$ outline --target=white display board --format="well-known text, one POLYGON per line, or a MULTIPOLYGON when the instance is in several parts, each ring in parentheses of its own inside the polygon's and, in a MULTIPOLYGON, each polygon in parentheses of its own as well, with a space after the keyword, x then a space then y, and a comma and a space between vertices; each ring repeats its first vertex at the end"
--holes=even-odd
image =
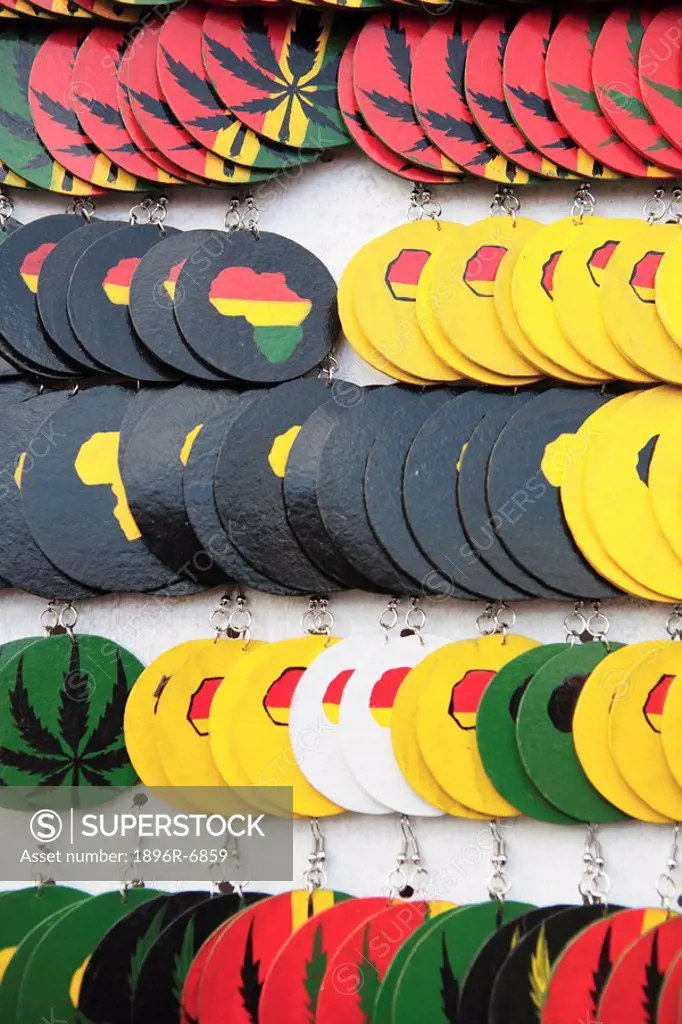
MULTIPOLYGON (((364 243, 405 220, 411 186, 376 167, 352 149, 314 167, 305 167, 254 190, 262 229, 281 233, 307 246, 325 262, 338 281, 347 262, 364 243)), ((102 634, 125 646, 146 663, 175 643, 209 635, 208 619, 221 593, 215 591, 187 599, 165 600, 153 597, 118 595, 78 603, 78 631, 102 634)), ((507 824, 508 866, 513 898, 539 904, 577 901, 585 828, 547 825, 520 819, 507 824)), ((431 897, 462 903, 486 899, 492 843, 488 824, 445 817, 413 820, 424 864, 431 877, 431 897)), ((348 814, 323 823, 330 887, 363 896, 383 894, 401 842, 398 815, 370 816, 348 814)), ((612 901, 631 906, 657 905, 656 883, 668 860, 672 828, 633 823, 600 828, 612 901)), ((610 638, 624 643, 664 637, 667 608, 630 599, 602 602, 611 623, 610 638)), ((299 636, 306 600, 269 597, 249 590, 249 606, 253 616, 253 635, 269 641, 299 636)), ((231 192, 189 189, 171 195, 167 223, 180 228, 221 228, 231 192)), ((488 215, 495 185, 468 179, 463 185, 435 190, 445 218, 469 223, 488 215)), ((424 602, 428 632, 452 639, 472 637, 483 603, 452 601, 424 602)), ((516 604, 516 631, 546 643, 564 639, 562 621, 572 605, 534 601, 516 604)), ((13 591, 0 593, 0 643, 38 632, 44 601, 13 591)), ((345 637, 370 628, 385 605, 381 597, 352 592, 331 599, 335 635, 345 637)), ((575 190, 566 182, 517 188, 524 215, 546 222, 569 214, 575 190)), ((653 192, 653 184, 618 182, 594 185, 599 215, 642 217, 642 205, 653 192)), ((14 192, 17 219, 23 222, 65 210, 67 200, 57 196, 14 192)), ((379 383, 383 376, 362 363, 344 342, 339 352, 341 376, 359 383, 379 383)), ((310 835, 307 822, 296 822, 296 887, 306 866, 310 835)), ((97 217, 124 219, 133 200, 108 197, 97 201, 97 217)), ((280 883, 260 886, 274 892, 291 887, 280 883)))

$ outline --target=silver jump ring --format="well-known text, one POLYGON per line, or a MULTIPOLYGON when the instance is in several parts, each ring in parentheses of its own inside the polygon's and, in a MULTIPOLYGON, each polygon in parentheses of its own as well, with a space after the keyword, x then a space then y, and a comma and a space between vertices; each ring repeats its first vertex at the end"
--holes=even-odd
POLYGON ((516 622, 516 614, 510 606, 503 602, 498 605, 493 617, 496 625, 499 631, 504 632, 513 628, 516 622))
POLYGON ((224 222, 225 230, 229 233, 239 230, 241 224, 240 201, 236 198, 230 199, 230 204, 225 214, 224 222))
POLYGON ((252 196, 248 196, 245 201, 246 211, 242 216, 242 226, 251 232, 257 241, 260 236, 259 226, 260 212, 252 196))
POLYGON ((78 197, 68 204, 66 211, 67 214, 80 215, 89 224, 94 216, 95 210, 95 205, 92 199, 88 197, 78 197))
POLYGON ((577 188, 571 212, 574 222, 582 223, 585 216, 591 216, 595 211, 596 201, 589 184, 584 183, 577 188))
POLYGON ((14 204, 10 197, 3 193, 0 193, 0 231, 5 232, 8 222, 12 215, 14 208, 14 204))
POLYGON ((68 602, 60 612, 58 619, 58 624, 68 632, 74 629, 78 621, 78 614, 75 608, 68 602))
POLYGON ((396 627, 398 621, 397 598, 391 598, 386 606, 379 615, 379 625, 385 635, 385 641, 388 642, 390 631, 396 627))
POLYGON ((249 634, 252 623, 252 614, 248 608, 238 607, 231 612, 228 618, 227 628, 244 637, 249 634))
POLYGON ((219 607, 212 612, 209 618, 209 624, 211 628, 215 630, 218 635, 222 635, 226 633, 230 625, 230 612, 225 608, 219 607))
POLYGON ((311 635, 315 633, 315 619, 317 612, 316 608, 308 608, 304 613, 301 619, 301 627, 304 633, 311 635))
POLYGON ((643 205, 643 212, 648 224, 651 225, 663 219, 667 211, 667 205, 665 201, 665 191, 661 186, 655 190, 654 195, 648 198, 643 205))
POLYGON ((573 610, 566 615, 564 621, 564 625, 566 632, 568 638, 573 638, 577 639, 587 630, 587 621, 584 615, 579 610, 573 610))
POLYGON ((421 205, 422 212, 425 218, 433 220, 438 220, 442 213, 442 206, 431 197, 421 205))
POLYGON ((334 381, 335 375, 338 373, 340 366, 339 362, 334 355, 330 352, 320 364, 320 369, 319 374, 320 378, 326 378, 329 386, 331 386, 334 381))
POLYGON ((39 621, 41 626, 46 633, 49 633, 59 625, 59 615, 56 609, 51 605, 42 611, 39 621))
POLYGON ((488 892, 491 899, 502 900, 508 895, 512 887, 512 883, 503 876, 493 872, 488 880, 488 892))
POLYGON ((476 618, 476 627, 480 635, 485 636, 492 636, 496 631, 496 624, 492 606, 487 606, 485 610, 476 618))
POLYGON ((426 624, 426 614, 422 608, 418 606, 411 606, 406 613, 405 621, 406 627, 419 633, 426 624))
POLYGON ((668 207, 668 213, 678 223, 682 223, 682 189, 678 187, 673 189, 672 198, 668 207))
POLYGON ((587 620, 587 632, 596 639, 604 638, 607 635, 610 628, 610 621, 606 614, 600 611, 596 611, 591 614, 587 620))
POLYGON ((131 226, 142 225, 149 225, 151 221, 152 200, 148 196, 139 203, 132 207, 129 214, 129 223, 131 226))
POLYGON ((389 873, 387 877, 387 882, 391 898, 395 898, 408 885, 408 879, 406 871, 403 867, 394 867, 389 873))
POLYGON ((677 605, 669 616, 666 623, 666 630, 671 637, 675 640, 682 638, 682 606, 677 605))
POLYGON ((332 629, 334 624, 334 617, 332 613, 328 608, 325 600, 317 611, 313 614, 314 628, 316 633, 330 635, 332 629))

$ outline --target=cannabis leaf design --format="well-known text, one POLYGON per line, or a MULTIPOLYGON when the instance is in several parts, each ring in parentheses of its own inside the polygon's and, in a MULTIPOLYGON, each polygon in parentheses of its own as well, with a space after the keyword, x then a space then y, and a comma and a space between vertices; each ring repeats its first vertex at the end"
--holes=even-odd
POLYGON ((240 974, 241 978, 240 993, 245 1012, 247 1013, 252 1024, 257 1024, 260 999, 263 983, 260 979, 260 961, 254 959, 254 921, 251 920, 240 974))
POLYGON ((77 100, 104 124, 114 128, 125 130, 123 120, 117 107, 99 100, 93 97, 85 96, 79 96, 77 100))
POLYGON ((661 150, 670 150, 672 147, 672 143, 668 142, 670 141, 662 136, 650 146, 646 147, 646 152, 653 152, 661 150))
POLYGON ((501 69, 503 67, 504 59, 511 32, 515 24, 514 20, 509 18, 505 18, 503 26, 499 34, 498 41, 498 60, 501 69))
POLYGON ((326 970, 328 959, 328 955, 324 948, 322 927, 318 925, 315 931, 310 960, 306 961, 304 984, 307 996, 306 1007, 310 1022, 314 1022, 319 994, 326 970))
POLYGON ((627 45, 632 66, 636 70, 638 66, 640 50, 645 30, 642 21, 640 12, 635 9, 631 9, 627 23, 628 36, 627 45))
POLYGON ((416 141, 414 145, 409 148, 408 152, 415 153, 426 151, 431 149, 431 144, 429 140, 425 137, 421 137, 416 141))
POLYGON ((612 928, 609 926, 601 946, 599 958, 597 966, 593 974, 593 986, 589 993, 592 1001, 592 1008, 594 1012, 595 1018, 604 989, 612 970, 613 964, 611 953, 612 928))
MULTIPOLYGON (((448 111, 444 112, 428 110, 421 113, 431 128, 459 141, 481 147, 480 151, 472 158, 463 162, 465 166, 482 166, 496 158, 497 154, 494 148, 490 146, 478 127, 470 118, 456 117, 448 111)), ((447 51, 446 62, 450 83, 461 104, 466 107, 464 84, 465 65, 468 46, 459 31, 450 35, 447 41, 447 51)))
POLYGON ((444 1018, 451 1024, 458 1024, 459 984, 453 972, 449 957, 444 932, 441 939, 442 944, 440 973, 441 977, 441 985, 442 1007, 444 1018))
POLYGON ((642 101, 613 87, 600 87, 600 91, 603 97, 611 101, 616 108, 620 110, 628 113, 635 118, 650 124, 654 123, 647 109, 642 101))
POLYGON ((183 987, 196 953, 195 932, 195 925, 193 917, 185 929, 180 950, 176 955, 174 959, 173 984, 173 995, 177 1005, 181 1005, 183 987))
POLYGON ((65 147, 56 148, 56 152, 66 154, 78 158, 85 158, 89 156, 96 158, 99 154, 92 144, 87 142, 75 143, 65 147))
POLYGON ((591 90, 585 90, 573 85, 564 85, 556 82, 552 82, 553 87, 570 102, 578 105, 584 111, 596 114, 601 115, 601 111, 597 101, 596 94, 591 90))
POLYGON ((643 77, 648 86, 660 94, 664 98, 672 102, 678 107, 682 107, 682 91, 672 86, 656 82, 647 77, 643 77))
POLYGON ((380 93, 376 90, 369 90, 363 89, 362 92, 378 111, 394 120, 407 124, 414 124, 416 119, 415 113, 411 103, 392 96, 386 96, 380 93))
POLYGON ((34 142, 36 141, 32 122, 25 118, 20 114, 4 109, 0 109, 0 128, 3 128, 12 134, 34 142))
MULTIPOLYGON (((365 120, 360 111, 354 110, 344 110, 343 115, 346 123, 352 123, 357 129, 361 133, 366 136, 368 140, 375 141, 376 137, 370 131, 365 120)), ((407 162, 400 164, 399 170, 403 172, 414 170, 414 166, 407 162)))
MULTIPOLYGON (((95 147, 82 130, 75 111, 66 107, 58 101, 51 98, 47 93, 33 89, 33 95, 48 118, 76 136, 79 141, 60 147, 55 151, 76 158, 91 158, 95 160, 100 156, 100 151, 95 147)), ((116 180, 119 171, 110 165, 107 174, 107 181, 112 182, 116 180)))
POLYGON ((53 162, 46 150, 43 150, 22 165, 24 171, 38 170, 42 168, 49 167, 53 162))
POLYGON ((493 119, 503 124, 512 126, 514 123, 510 116, 506 103, 498 98, 487 94, 470 90, 469 94, 476 104, 493 119))
POLYGON ((592 54, 598 37, 604 23, 604 17, 599 14, 591 14, 588 18, 587 34, 589 49, 589 53, 592 54))
POLYGON ((468 45, 459 30, 448 37, 446 52, 446 62, 450 81, 461 101, 465 103, 464 83, 466 59, 468 49, 468 45))
POLYGON ((457 139, 461 141, 474 143, 479 141, 479 132, 474 123, 463 118, 457 118, 448 113, 444 114, 436 111, 425 111, 424 116, 434 130, 438 130, 448 137, 457 139))
POLYGON ((138 154, 139 150, 133 142, 126 142, 120 146, 113 148, 110 152, 117 153, 123 153, 127 154, 134 155, 138 154))
POLYGON ((651 956, 645 970, 645 980, 642 991, 643 999, 642 1007, 644 1011, 647 1024, 655 1024, 657 1017, 658 1005, 664 978, 664 972, 659 965, 658 948, 658 931, 654 930, 651 949, 651 956))
POLYGON ((312 74, 323 47, 324 19, 320 13, 311 11, 298 11, 295 15, 295 23, 284 53, 281 67, 277 60, 263 12, 257 8, 244 12, 242 20, 242 32, 252 60, 238 56, 233 50, 216 39, 206 36, 205 44, 212 57, 229 72, 262 95, 233 106, 233 111, 253 114, 282 113, 282 123, 279 132, 279 142, 290 143, 294 113, 299 112, 322 133, 331 132, 336 140, 345 135, 342 129, 322 108, 327 107, 330 111, 335 107, 338 61, 323 60, 318 73, 312 74), (319 93, 328 93, 326 100, 322 101, 319 93))
MULTIPOLYGON (((38 46, 32 46, 26 41, 19 39, 14 47, 12 60, 13 76, 17 86, 19 94, 23 97, 28 98, 30 72, 38 46)), ((20 112, 3 109, 0 113, 0 127, 4 128, 12 134, 34 144, 41 145, 36 134, 32 119, 20 112)), ((51 162, 46 153, 44 166, 51 162)))
POLYGON ((530 972, 531 994, 531 1000, 536 1009, 540 1011, 546 994, 551 968, 548 946, 544 924, 539 930, 538 937, 535 950, 531 958, 530 972))
POLYGON ((348 121, 352 122, 359 130, 365 134, 370 134, 366 122, 359 111, 344 110, 344 118, 348 121))
POLYGON ((153 918, 144 934, 139 937, 132 954, 130 962, 130 968, 128 978, 128 988, 131 1001, 133 999, 145 957, 158 938, 162 929, 166 909, 162 908, 153 918))
POLYGON ((0 768, 12 768, 34 777, 38 786, 84 785, 105 786, 110 784, 109 774, 129 763, 121 735, 124 709, 128 693, 128 686, 119 651, 117 654, 117 675, 111 698, 95 723, 91 723, 91 691, 88 676, 81 672, 78 643, 73 643, 68 670, 63 676, 58 717, 59 734, 53 733, 44 725, 34 707, 24 679, 24 655, 18 659, 14 685, 9 694, 9 710, 20 741, 16 748, 0 746, 0 768))
POLYGON ((362 960, 358 967, 360 978, 360 985, 358 994, 360 1009, 365 1019, 368 1024, 372 1021, 380 986, 380 979, 378 970, 371 958, 371 953, 369 941, 370 927, 369 922, 365 927, 363 937, 362 960))
MULTIPOLYGON (((551 143, 545 144, 544 148, 549 149, 560 149, 564 151, 576 150, 579 148, 576 142, 571 138, 567 137, 563 137, 551 143)), ((595 177, 596 175, 596 169, 595 171, 595 177)))
POLYGON ((179 87, 207 111, 207 114, 189 123, 206 131, 218 131, 231 125, 232 120, 208 82, 190 69, 180 61, 174 58, 167 49, 161 46, 161 51, 167 67, 179 87))
POLYGON ((82 133, 78 119, 74 111, 66 107, 43 91, 39 91, 34 88, 32 94, 39 104, 41 109, 49 119, 60 125, 67 130, 77 133, 80 137, 82 133))
POLYGON ((385 48, 393 70, 407 92, 410 93, 411 65, 411 58, 409 48, 407 44, 405 28, 401 27, 400 20, 397 14, 393 14, 385 31, 385 48))
POLYGON ((558 119, 548 98, 529 91, 520 86, 507 86, 509 92, 519 101, 523 108, 544 120, 554 123, 558 123, 558 119))
POLYGON ((30 75, 33 62, 40 46, 40 40, 36 38, 30 42, 22 40, 18 40, 18 45, 15 47, 13 64, 14 66, 14 76, 20 92, 22 96, 28 96, 30 75))
POLYGON ((177 125, 177 121, 170 107, 165 100, 159 99, 139 90, 136 90, 128 86, 127 92, 129 97, 132 97, 146 114, 162 122, 177 125))

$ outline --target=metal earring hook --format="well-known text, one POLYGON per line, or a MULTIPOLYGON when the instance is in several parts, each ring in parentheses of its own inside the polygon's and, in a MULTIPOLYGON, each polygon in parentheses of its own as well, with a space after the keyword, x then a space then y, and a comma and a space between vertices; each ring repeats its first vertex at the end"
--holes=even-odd
POLYGON ((666 630, 668 634, 673 640, 678 641, 682 638, 682 604, 675 605, 666 622, 666 630))
POLYGON ((419 598, 413 596, 410 600, 410 605, 405 617, 405 626, 418 637, 421 646, 425 645, 422 632, 426 624, 426 614, 419 604, 419 598))
POLYGON ((395 865, 388 874, 387 881, 389 892, 389 899, 393 900, 402 899, 408 900, 416 896, 421 899, 426 898, 429 882, 429 875, 427 869, 423 866, 420 848, 409 816, 402 814, 400 818, 401 841, 395 865), (407 867, 408 863, 413 867, 408 875, 407 867))
POLYGON ((245 648, 249 645, 250 633, 252 622, 252 615, 247 606, 247 597, 240 591, 237 596, 235 602, 235 607, 229 615, 227 623, 227 629, 229 633, 238 636, 239 639, 244 641, 245 648))
POLYGON ((677 884, 674 876, 679 864, 679 849, 681 824, 678 822, 674 824, 672 844, 666 865, 666 870, 660 875, 657 883, 656 890, 661 902, 661 908, 670 912, 678 890, 677 884))
POLYGON ((576 226, 582 223, 585 217, 593 215, 596 207, 596 200, 589 183, 583 182, 577 188, 571 210, 571 215, 576 226))
POLYGON ((327 881, 327 876, 325 868, 326 858, 325 840, 320 827, 319 818, 310 818, 310 824, 311 836, 312 840, 311 849, 308 855, 308 867, 303 874, 303 880, 310 895, 325 886, 327 881))
POLYGON ((602 847, 598 835, 598 824, 588 824, 583 850, 583 875, 579 884, 578 889, 586 905, 606 905, 610 886, 610 880, 604 869, 604 860, 602 847))
POLYGON ((8 223, 14 211, 14 201, 5 193, 0 191, 0 232, 5 233, 7 228, 8 223))
POLYGON ((412 222, 427 219, 434 220, 440 230, 440 223, 439 221, 442 211, 440 204, 434 199, 430 190, 420 183, 415 183, 411 191, 407 215, 407 221, 412 222))
POLYGON ((586 632, 588 623, 582 611, 584 605, 584 601, 577 601, 574 606, 574 609, 565 616, 564 621, 564 626, 566 633, 565 639, 568 644, 573 645, 581 641, 584 633, 586 632))
POLYGON ((494 195, 490 208, 490 216, 509 216, 512 220, 512 227, 515 228, 517 223, 517 219, 521 204, 519 198, 515 195, 511 186, 504 186, 497 189, 494 195))
POLYGON ((655 191, 653 195, 646 200, 643 205, 643 213, 648 225, 652 225, 661 221, 665 218, 668 208, 665 198, 665 189, 659 186, 655 191))
POLYGON ((493 841, 491 860, 492 870, 488 880, 488 894, 490 899, 500 903, 504 902, 512 887, 511 883, 506 872, 507 862, 507 846, 506 841, 502 833, 498 819, 493 819, 489 822, 489 826, 493 841))
POLYGON ((391 597, 379 616, 379 625, 384 634, 384 642, 388 644, 391 630, 394 629, 398 621, 398 609, 399 597, 391 597))
POLYGON ((221 597, 218 605, 212 612, 209 618, 209 625, 215 632, 214 639, 214 643, 227 636, 230 625, 230 617, 231 597, 230 593, 226 591, 221 597))

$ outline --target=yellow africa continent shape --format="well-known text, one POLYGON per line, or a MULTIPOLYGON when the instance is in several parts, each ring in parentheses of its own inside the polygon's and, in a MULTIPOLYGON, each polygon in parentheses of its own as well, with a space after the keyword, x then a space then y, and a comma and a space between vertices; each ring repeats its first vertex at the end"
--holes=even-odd
POLYGON ((98 486, 109 485, 116 499, 116 503, 113 512, 127 540, 132 541, 140 539, 141 535, 130 510, 118 464, 119 432, 99 432, 92 435, 81 447, 75 461, 75 469, 80 480, 87 486, 98 486))

